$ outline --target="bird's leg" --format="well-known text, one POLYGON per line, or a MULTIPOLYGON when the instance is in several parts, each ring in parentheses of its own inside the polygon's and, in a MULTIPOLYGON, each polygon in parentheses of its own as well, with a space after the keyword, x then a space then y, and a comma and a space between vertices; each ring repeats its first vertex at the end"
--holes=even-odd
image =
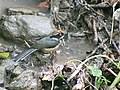
POLYGON ((56 57, 57 51, 56 53, 56 49, 55 49, 51 51, 50 54, 49 59, 50 57, 51 62, 53 62, 53 61, 56 57))

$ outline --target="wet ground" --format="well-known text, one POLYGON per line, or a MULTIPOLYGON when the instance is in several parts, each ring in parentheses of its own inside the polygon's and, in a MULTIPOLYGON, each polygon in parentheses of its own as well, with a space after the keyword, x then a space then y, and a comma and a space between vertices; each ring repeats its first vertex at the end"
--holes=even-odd
POLYGON ((68 40, 66 40, 65 44, 66 42, 65 48, 63 45, 61 48, 61 53, 57 55, 57 61, 56 62, 60 64, 62 64, 68 61, 68 60, 77 59, 81 60, 85 59, 85 58, 87 55, 86 51, 87 52, 88 52, 92 50, 93 49, 93 45, 88 42, 85 38, 79 38, 81 37, 77 38, 72 38, 68 40))
MULTIPOLYGON (((81 37, 79 36, 77 37, 70 37, 68 36, 69 38, 65 40, 65 46, 61 46, 58 48, 55 63, 51 69, 51 66, 50 65, 46 65, 42 67, 33 67, 32 66, 34 66, 34 62, 33 65, 31 65, 31 67, 28 67, 29 68, 29 70, 34 70, 35 72, 37 71, 38 74, 40 75, 40 79, 42 79, 42 80, 51 81, 54 78, 54 80, 57 79, 56 76, 59 78, 64 78, 64 77, 61 77, 62 75, 60 75, 61 72, 63 72, 63 74, 65 76, 65 80, 67 76, 67 82, 68 82, 67 85, 65 86, 66 83, 66 81, 64 83, 65 88, 65 87, 70 85, 71 88, 72 88, 72 85, 74 88, 75 86, 81 86, 79 90, 83 90, 85 86, 85 89, 90 90, 96 89, 97 90, 96 86, 98 85, 96 84, 97 79, 100 81, 101 84, 100 89, 107 90, 109 87, 108 86, 115 87, 116 90, 120 90, 119 82, 118 85, 114 86, 112 86, 112 85, 116 79, 118 78, 118 75, 119 75, 119 69, 118 68, 120 68, 119 65, 117 69, 116 66, 114 65, 114 63, 111 63, 111 61, 116 63, 116 65, 119 64, 119 52, 116 52, 117 49, 116 47, 118 43, 115 42, 113 45, 109 45, 109 42, 104 42, 104 40, 106 40, 109 39, 109 35, 106 35, 106 33, 108 33, 109 32, 109 34, 111 29, 109 30, 109 28, 112 28, 108 26, 112 24, 107 24, 107 22, 109 22, 109 20, 104 19, 106 20, 106 22, 104 22, 103 17, 102 16, 96 16, 95 20, 96 20, 95 26, 96 25, 97 30, 99 30, 98 35, 99 36, 99 40, 101 44, 99 44, 101 47, 100 48, 101 49, 100 52, 95 53, 98 54, 98 55, 91 57, 98 57, 91 61, 89 65, 91 65, 94 66, 95 68, 91 69, 91 71, 95 71, 96 75, 92 74, 92 72, 88 71, 88 67, 81 67, 82 64, 78 65, 78 67, 77 68, 75 64, 72 65, 74 66, 74 69, 72 67, 68 65, 67 69, 69 69, 69 70, 64 70, 66 67, 65 67, 65 63, 70 60, 74 60, 74 59, 81 60, 85 59, 87 55, 87 52, 90 52, 95 49, 98 44, 95 47, 94 44, 89 42, 86 38, 85 35, 81 37), (101 77, 101 76, 104 77, 105 80, 105 82, 102 80, 102 82, 100 81, 100 79, 97 78, 101 77), (110 81, 111 83, 105 84, 106 82, 110 81), (105 55, 99 55, 99 54, 105 54, 105 55), (68 76, 74 76, 72 78, 68 76), (100 18, 100 20, 97 20, 98 19, 98 17, 100 18), (63 68, 63 65, 60 64, 64 64, 64 68, 63 68), (94 86, 92 89, 91 85, 94 86), (62 70, 57 70, 62 68, 62 70), (111 71, 116 73, 111 73, 111 71), (83 83, 83 85, 81 86, 81 83, 83 83), (104 52, 101 52, 102 49, 104 52), (100 56, 101 58, 99 58, 98 56, 100 56), (89 77, 91 77, 89 81, 89 77), (81 68, 84 70, 81 70, 81 68), (76 84, 76 81, 77 81, 77 84, 76 84), (91 82, 91 83, 88 83, 88 82, 91 82), (102 21, 101 23, 100 21, 102 21), (104 24, 106 25, 104 26, 104 24), (104 57, 103 59, 102 57, 104 57), (103 75, 101 75, 103 73, 103 75), (93 76, 95 76, 94 78, 93 76), (117 76, 116 78, 115 76, 117 76), (97 77, 96 79, 95 77, 97 77), (70 83, 69 81, 71 81, 70 83), (117 87, 118 89, 116 89, 117 87), (118 75, 117 75, 118 72, 118 75)), ((2 16, 3 14, 5 14, 5 9, 9 7, 18 7, 18 6, 30 6, 31 7, 37 4, 37 2, 35 0, 0 0, 0 4, 2 4, 2 5, 0 5, 0 16, 2 16), (33 1, 35 2, 33 3, 33 1)), ((30 79, 31 76, 30 76, 30 74, 33 76, 33 79, 35 81, 35 79, 38 79, 38 75, 37 76, 35 76, 35 73, 32 72, 32 74, 31 74, 31 71, 29 75, 29 72, 27 71, 28 73, 25 72, 25 74, 22 76, 27 75, 27 76, 30 76, 30 77, 25 77, 29 79, 26 79, 25 83, 26 83, 26 81, 32 81, 32 79, 30 79)), ((4 40, 0 38, 0 45, 2 43, 6 44, 7 45, 9 46, 10 45, 14 46, 14 45, 18 45, 18 44, 12 41, 12 44, 11 41, 7 42, 4 40)), ((86 21, 91 19, 91 16, 95 17, 93 15, 97 15, 96 14, 92 12, 90 16, 90 12, 87 13, 88 9, 87 9, 87 11, 85 9, 86 13, 85 13, 88 17, 85 17, 83 18, 86 21), (86 20, 85 18, 87 18, 86 20)), ((19 45, 19 47, 16 48, 21 48, 20 50, 22 50, 23 51, 23 46, 26 46, 22 44, 19 45)), ((25 78, 24 79, 21 76, 20 79, 19 78, 17 80, 20 81, 21 84, 21 81, 24 82, 21 79, 25 80, 25 78)), ((50 85, 45 82, 45 86, 47 86, 47 88, 50 87, 51 84, 50 85)), ((15 78, 12 78, 12 79, 9 77, 10 79, 9 81, 15 81, 15 78)), ((89 23, 89 22, 82 22, 84 26, 85 25, 84 27, 86 26, 86 23, 89 23)), ((91 26, 89 26, 90 25, 94 24, 92 22, 88 25, 89 28, 91 28, 91 26)), ((10 75, 8 75, 8 76, 15 75, 16 75, 10 72, 10 75)), ((27 65, 29 66, 29 63, 26 65, 26 63, 24 68, 26 67, 27 68, 27 65)), ((10 71, 11 70, 11 65, 10 65, 10 69, 8 68, 8 71, 10 71)), ((75 35, 76 34, 76 32, 72 32, 73 35, 75 35)), ((31 85, 29 85, 30 82, 28 82, 26 85, 28 84, 28 86, 31 86, 31 85)), ((16 86, 12 86, 13 88, 17 86, 16 84, 13 84, 13 85, 16 85, 16 86)), ((63 81, 61 82, 62 83, 60 86, 60 88, 61 88, 62 84, 63 84, 63 81)), ((117 42, 119 38, 119 36, 116 39, 117 42)), ((71 34, 71 32, 68 32, 68 35, 71 34)), ((42 85, 38 83, 38 80, 36 80, 37 81, 37 84, 42 85)), ((36 63, 38 64, 36 66, 39 65, 38 61, 36 63)), ((40 59, 38 58, 38 60, 41 60, 41 56, 40 59)), ((19 67, 18 70, 16 70, 18 72, 19 71, 19 67)), ((91 10, 91 8, 89 7, 88 8, 91 10)), ((88 59, 87 60, 90 60, 90 58, 88 59)), ((118 46, 118 49, 120 45, 118 46)), ((48 54, 46 54, 46 57, 48 54)), ((28 60, 31 60, 28 58, 28 60)), ((45 62, 49 59, 47 58, 47 60, 45 62)), ((43 62, 44 62, 44 59, 43 59, 43 62)), ((19 75, 22 75, 22 74, 19 74, 19 75)), ((58 82, 60 82, 59 79, 58 82)), ((24 87, 27 87, 23 85, 24 87)), ((62 90, 62 89, 59 89, 59 90, 62 90)), ((96 11, 97 13, 98 11, 96 11)), ((90 37, 88 37, 90 39, 90 37)), ((113 41, 115 40, 113 39, 113 41)), ((37 54, 38 56, 39 54, 37 54)), ((32 62, 30 64, 32 64, 32 62)), ((86 65, 88 65, 87 63, 86 65)), ((21 72, 23 72, 22 70, 21 72)), ((4 82, 6 82, 5 80, 4 82)), ((38 87, 38 85, 36 87, 38 87)), ((14 90, 16 90, 15 88, 14 90)), ((86 4, 85 7, 86 7, 86 4)), ((79 9, 82 10, 82 9, 79 9)), ((79 24, 79 23, 76 23, 79 24)), ((117 30, 117 29, 114 29, 117 30)), ((23 65, 22 68, 24 65, 23 65)), ((7 74, 6 77, 7 77, 7 74)), ((54 84, 54 83, 51 83, 54 84)), ((44 84, 43 87, 44 87, 44 84)), ((119 34, 119 33, 117 32, 119 34)), ((47 63, 48 64, 48 62, 47 63)), ((12 70, 13 71, 13 69, 12 70)))
MULTIPOLYGON (((81 37, 77 38, 71 38, 68 40, 66 40, 66 42, 65 47, 60 47, 60 49, 58 51, 56 63, 62 64, 68 61, 69 60, 73 59, 77 59, 81 60, 85 58, 87 54, 86 53, 87 51, 91 51, 93 48, 92 44, 91 44, 84 38, 80 38, 81 37)), ((28 6, 33 7, 31 6, 37 5, 38 2, 34 0, 11 0, 13 1, 9 0, 0 0, 0 5, 1 3, 0 8, 0 18, 4 13, 5 15, 5 12, 6 8, 11 7, 17 7, 24 6, 28 6)), ((0 42, 6 43, 8 45, 9 42, 5 42, 5 41, 1 39, 0 42)))

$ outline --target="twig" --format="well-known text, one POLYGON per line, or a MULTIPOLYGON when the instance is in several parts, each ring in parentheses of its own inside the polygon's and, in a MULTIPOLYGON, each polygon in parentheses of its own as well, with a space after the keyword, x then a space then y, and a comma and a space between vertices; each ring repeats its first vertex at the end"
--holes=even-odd
POLYGON ((85 78, 85 79, 94 89, 98 90, 94 85, 85 78))
POLYGON ((52 78, 52 83, 51 90, 54 90, 54 82, 56 77, 55 76, 53 80, 52 78))
POLYGON ((84 4, 80 2, 77 2, 81 5, 84 6, 87 10, 90 10, 94 13, 103 17, 105 17, 103 15, 95 11, 90 5, 91 4, 86 4, 88 3, 84 0, 83 0, 85 4, 84 4), (88 9, 88 8, 89 8, 90 9, 88 9))
MULTIPOLYGON (((104 16, 97 12, 88 4, 87 4, 85 0, 82 0, 86 3, 84 4, 83 5, 80 1, 79 4, 83 6, 88 6, 85 8, 88 8, 94 12, 94 13, 103 17, 104 17, 104 16)), ((107 28, 106 29, 106 25, 102 22, 101 21, 102 20, 100 20, 95 17, 94 16, 95 19, 100 21, 101 22, 105 28, 105 30, 110 38, 112 37, 112 34, 111 34, 113 31, 112 29, 110 34, 110 32, 109 32, 107 28)), ((119 56, 120 56, 120 51, 117 46, 115 42, 111 39, 111 42, 115 48, 119 56)), ((114 7, 118 2, 118 1, 112 6, 114 7)))
POLYGON ((78 30, 78 27, 71 22, 69 21, 67 21, 70 25, 74 27, 78 30))
POLYGON ((81 8, 80 8, 77 18, 75 22, 76 25, 77 23, 80 18, 82 14, 86 13, 86 11, 83 11, 82 13, 83 8, 81 11, 81 8))
MULTIPOLYGON (((112 52, 105 43, 104 43, 102 47, 106 52, 111 53, 112 53, 112 52)), ((99 41, 102 42, 103 42, 103 41, 99 35, 98 37, 99 41)))
POLYGON ((24 41, 26 46, 29 48, 31 47, 27 41, 25 39, 24 41))
POLYGON ((90 60, 97 57, 103 57, 109 59, 116 67, 117 65, 112 59, 105 55, 94 55, 96 56, 92 56, 88 58, 80 64, 78 66, 76 69, 67 80, 69 82, 73 77, 77 75, 84 64, 90 60))
MULTIPOLYGON (((92 53, 87 56, 88 57, 92 56, 94 53, 95 55, 95 53, 100 47, 104 45, 104 43, 109 39, 106 39, 102 41, 101 42, 92 52, 92 53)), ((103 47, 103 49, 104 49, 104 48, 103 47)))
POLYGON ((116 76, 118 75, 109 68, 104 68, 115 76, 116 76))
POLYGON ((113 86, 114 88, 115 86, 119 81, 120 83, 120 71, 110 86, 109 90, 112 90, 113 86))
POLYGON ((96 22, 94 18, 93 19, 93 30, 94 36, 94 40, 93 40, 95 43, 96 45, 98 42, 98 35, 96 27, 96 22))
POLYGON ((112 25, 110 37, 110 45, 112 41, 112 39, 114 28, 114 17, 112 17, 112 25))
POLYGON ((89 5, 93 8, 105 8, 112 7, 112 5, 104 4, 91 4, 89 5))
POLYGON ((113 44, 119 56, 120 56, 120 51, 115 42, 112 40, 112 44, 113 44))
MULTIPOLYGON (((120 51, 116 44, 114 40, 111 40, 111 42, 116 50, 119 56, 120 56, 120 51)), ((107 28, 105 29, 109 37, 110 37, 110 33, 109 35, 107 28)))
MULTIPOLYGON (((110 43, 111 45, 113 31, 114 31, 114 16, 112 16, 112 25, 110 37, 110 43)), ((115 4, 114 2, 113 9, 113 13, 114 15, 115 7, 118 2, 116 2, 115 4)))
MULTIPOLYGON (((101 25, 102 23, 104 27, 106 32, 110 38, 111 36, 111 35, 106 26, 104 22, 102 22, 101 21, 102 20, 97 19, 97 18, 95 19, 100 21, 99 22, 101 22, 101 25)), ((119 56, 120 56, 120 51, 115 42, 113 41, 115 40, 111 40, 111 42, 116 50, 119 56)), ((95 18, 95 17, 94 16, 94 18, 95 18)))

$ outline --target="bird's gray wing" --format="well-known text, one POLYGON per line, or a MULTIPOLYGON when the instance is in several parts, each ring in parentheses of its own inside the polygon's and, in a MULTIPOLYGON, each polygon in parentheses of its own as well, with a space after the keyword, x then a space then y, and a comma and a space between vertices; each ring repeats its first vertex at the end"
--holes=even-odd
POLYGON ((47 48, 51 48, 56 47, 59 43, 59 41, 51 39, 52 38, 47 37, 45 38, 44 38, 38 41, 35 41, 37 42, 33 44, 32 47, 39 49, 47 48))

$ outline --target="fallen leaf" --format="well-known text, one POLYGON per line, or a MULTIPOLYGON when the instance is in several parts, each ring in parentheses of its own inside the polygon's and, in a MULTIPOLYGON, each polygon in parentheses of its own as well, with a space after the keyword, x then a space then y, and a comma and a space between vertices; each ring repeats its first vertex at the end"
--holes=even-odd
POLYGON ((10 53, 8 52, 1 52, 0 54, 0 58, 1 58, 5 59, 9 57, 10 53))
POLYGON ((49 3, 50 2, 47 1, 43 2, 37 5, 36 8, 40 9, 41 10, 45 9, 49 9, 49 3))

